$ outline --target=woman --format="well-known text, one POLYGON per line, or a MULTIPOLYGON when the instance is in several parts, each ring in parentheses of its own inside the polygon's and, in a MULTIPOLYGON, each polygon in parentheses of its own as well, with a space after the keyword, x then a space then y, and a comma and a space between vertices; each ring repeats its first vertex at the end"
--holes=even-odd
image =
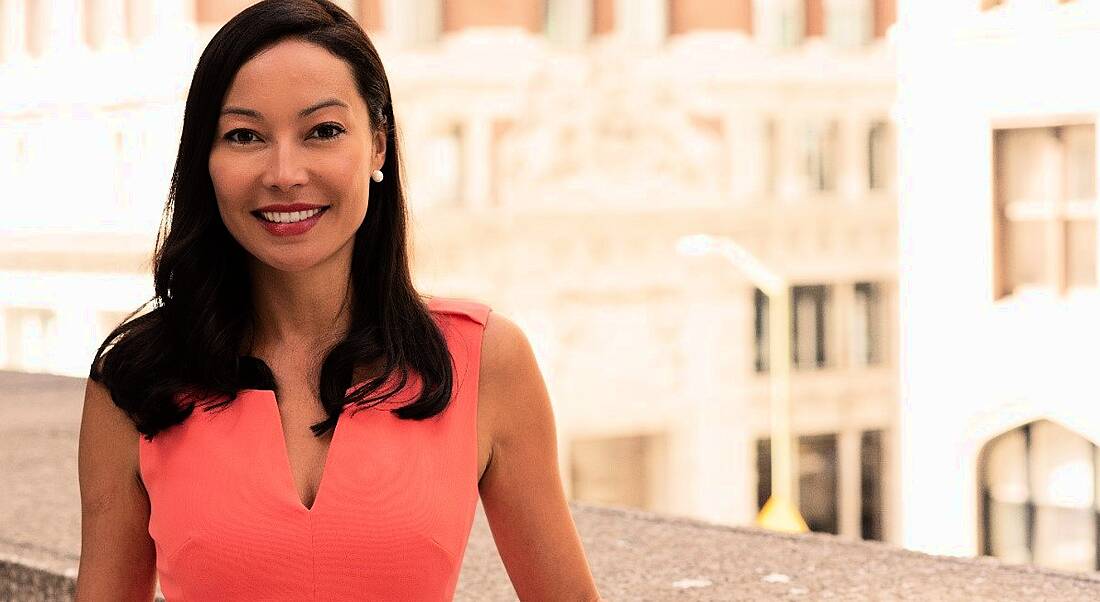
POLYGON ((77 586, 77 600, 151 600, 157 575, 167 600, 442 600, 453 595, 479 494, 499 552, 522 600, 593 600, 599 598, 564 497, 557 466, 555 428, 548 395, 531 349, 517 325, 476 300, 421 298, 412 285, 407 261, 405 205, 389 83, 374 47, 351 16, 327 0, 265 0, 238 14, 213 37, 198 62, 186 101, 182 136, 154 265, 155 309, 122 323, 103 343, 92 362, 80 430, 79 467, 82 513, 82 549, 77 586))

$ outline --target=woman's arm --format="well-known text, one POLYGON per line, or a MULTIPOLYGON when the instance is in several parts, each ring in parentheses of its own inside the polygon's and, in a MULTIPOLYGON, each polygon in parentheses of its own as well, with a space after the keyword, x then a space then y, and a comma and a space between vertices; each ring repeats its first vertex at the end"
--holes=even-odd
POLYGON ((138 479, 138 433, 131 419, 113 403, 107 388, 89 378, 87 383, 78 443, 78 472, 82 515, 81 532, 81 551, 75 597, 77 602, 120 601, 148 602, 154 599, 156 579, 154 543, 148 533, 149 506, 148 497, 138 479))
POLYGON ((496 545, 514 588, 522 601, 599 601, 599 595, 566 501, 559 472, 555 423, 549 396, 530 344, 519 327, 499 313, 491 312, 484 331, 479 390, 479 411, 490 411, 493 434, 489 464, 479 484, 481 499, 496 545))

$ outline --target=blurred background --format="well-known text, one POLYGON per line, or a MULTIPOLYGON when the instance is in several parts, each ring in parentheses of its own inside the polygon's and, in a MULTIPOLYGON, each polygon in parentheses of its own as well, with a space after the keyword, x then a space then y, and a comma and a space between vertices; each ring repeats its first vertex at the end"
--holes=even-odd
MULTIPOLYGON (((1100 0, 354 0, 337 2, 359 20, 380 51, 391 82, 407 177, 416 285, 424 293, 482 300, 520 324, 532 342, 555 407, 562 477, 570 499, 749 526, 772 493, 773 407, 790 423, 792 495, 809 529, 939 554, 980 555, 1079 571, 1100 569, 1100 402, 1096 350, 1100 327, 1097 283, 1095 126, 1100 100, 1089 57, 1100 56, 1100 0), (789 299, 789 313, 771 312, 776 281, 789 299), (774 404, 779 381, 789 390, 789 407, 774 404), (773 330, 787 343, 775 354, 773 330)), ((111 329, 152 295, 151 254, 179 141, 184 99, 198 55, 219 26, 252 2, 237 0, 0 0, 0 388, 0 406, 26 387, 28 373, 86 377, 94 351, 111 329)))

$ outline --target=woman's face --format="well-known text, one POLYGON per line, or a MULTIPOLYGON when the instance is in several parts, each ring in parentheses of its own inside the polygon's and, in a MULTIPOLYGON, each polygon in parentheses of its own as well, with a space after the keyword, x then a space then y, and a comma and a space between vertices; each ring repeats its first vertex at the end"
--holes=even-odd
POLYGON ((383 132, 372 132, 367 105, 357 91, 350 66, 320 46, 297 40, 285 40, 258 54, 242 66, 229 86, 219 119, 208 165, 221 218, 232 236, 258 261, 280 271, 301 271, 331 259, 350 261, 355 233, 366 216, 370 174, 384 162, 386 140, 383 132), (309 218, 314 209, 293 213, 295 203, 325 208, 309 218))

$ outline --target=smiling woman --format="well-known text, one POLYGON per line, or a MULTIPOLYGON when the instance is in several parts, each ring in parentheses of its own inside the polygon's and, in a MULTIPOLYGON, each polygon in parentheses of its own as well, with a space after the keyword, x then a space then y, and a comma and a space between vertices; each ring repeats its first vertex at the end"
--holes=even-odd
POLYGON ((126 320, 107 337, 92 360, 78 445, 83 540, 76 599, 150 600, 157 577, 167 600, 439 600, 453 597, 479 495, 505 566, 521 599, 592 600, 599 596, 565 500, 558 468, 554 419, 544 382, 524 332, 480 301, 423 296, 412 285, 406 243, 406 210, 389 82, 375 48, 351 16, 326 0, 264 0, 236 15, 211 39, 198 62, 186 100, 182 135, 154 264, 154 310, 126 320))
MULTIPOLYGON (((263 272, 266 266, 293 272, 322 262, 331 270, 350 265, 355 232, 364 221, 370 197, 368 177, 386 163, 387 131, 372 124, 369 107, 356 89, 354 72, 348 63, 317 44, 291 38, 262 50, 241 67, 228 88, 209 158, 209 170, 223 224, 248 253, 252 274, 263 272), (322 212, 300 213, 323 208, 322 212)), ((348 279, 339 273, 312 271, 321 282, 336 282, 348 279)))

